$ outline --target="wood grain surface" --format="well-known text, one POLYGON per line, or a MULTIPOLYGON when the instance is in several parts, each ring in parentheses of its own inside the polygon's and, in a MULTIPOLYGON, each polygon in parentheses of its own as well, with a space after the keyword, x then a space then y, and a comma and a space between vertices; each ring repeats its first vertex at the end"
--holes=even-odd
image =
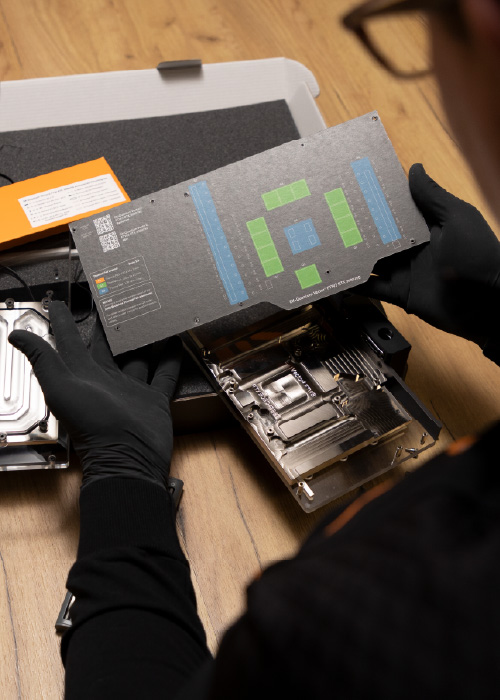
MULTIPOLYGON (((155 67, 160 60, 200 58, 206 63, 284 56, 301 62, 314 72, 322 91, 317 102, 329 126, 377 108, 405 169, 419 160, 440 184, 488 212, 443 117, 436 85, 432 78, 413 82, 397 81, 375 65, 354 38, 341 29, 338 18, 354 3, 344 0, 125 0, 0 0, 0 77, 2 81, 71 74, 155 67)), ((319 516, 304 516, 246 435, 238 427, 219 432, 209 432, 177 438, 172 472, 187 483, 178 518, 180 537, 189 557, 200 610, 213 650, 226 627, 244 608, 246 584, 268 563, 293 553, 319 516)), ((0 698, 60 698, 63 694, 63 675, 54 623, 65 592, 65 579, 77 549, 79 472, 74 469, 67 472, 0 473, 0 698)), ((387 307, 390 318, 412 345, 407 383, 445 424, 440 444, 427 453, 425 459, 458 437, 484 427, 500 414, 500 371, 471 344, 438 331, 397 309, 387 307)), ((393 51, 402 51, 415 38, 401 34, 386 37, 393 51)))

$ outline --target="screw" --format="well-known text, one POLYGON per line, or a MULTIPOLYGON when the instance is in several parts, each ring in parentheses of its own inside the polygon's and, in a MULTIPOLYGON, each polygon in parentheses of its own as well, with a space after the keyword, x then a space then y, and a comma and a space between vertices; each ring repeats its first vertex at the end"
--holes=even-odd
POLYGON ((310 487, 305 481, 300 481, 297 485, 297 496, 301 496, 303 494, 311 502, 314 498, 314 491, 310 487))
POLYGON ((254 414, 253 413, 249 413, 247 417, 249 421, 250 420, 253 420, 254 416, 254 414))
POLYGON ((409 454, 410 454, 413 459, 417 459, 418 457, 418 450, 415 448, 405 448, 405 451, 409 454))
POLYGON ((45 420, 43 420, 39 422, 39 428, 40 432, 44 433, 48 432, 48 422, 45 420))

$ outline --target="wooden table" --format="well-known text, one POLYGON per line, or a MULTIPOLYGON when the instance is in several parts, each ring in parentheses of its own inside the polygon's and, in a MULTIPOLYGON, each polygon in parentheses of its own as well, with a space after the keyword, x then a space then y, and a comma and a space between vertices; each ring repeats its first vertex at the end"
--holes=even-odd
MULTIPOLYGON (((341 29, 337 18, 353 4, 347 0, 183 0, 86 0, 0 0, 0 80, 13 80, 58 75, 155 67, 159 61, 201 57, 205 63, 285 56, 303 63, 314 72, 322 91, 318 104, 329 126, 378 108, 404 168, 420 160, 439 183, 488 213, 442 115, 437 88, 432 79, 410 82, 397 81, 376 66, 352 37, 341 29)), ((267 563, 292 554, 318 517, 303 514, 245 434, 238 427, 178 438, 171 472, 187 483, 178 518, 180 535, 190 559, 201 614, 213 650, 227 625, 243 609, 246 583, 267 563)), ((0 692, 1 698, 62 698, 63 676, 54 622, 65 591, 65 578, 75 555, 78 535, 78 496, 80 475, 76 469, 65 472, 4 473, 0 475, 0 692)), ((425 454, 427 458, 457 437, 483 427, 500 414, 500 372, 475 346, 436 330, 397 309, 388 307, 389 317, 412 345, 407 383, 445 424, 439 446, 425 454)), ((406 36, 388 36, 395 50, 405 50, 406 36)))

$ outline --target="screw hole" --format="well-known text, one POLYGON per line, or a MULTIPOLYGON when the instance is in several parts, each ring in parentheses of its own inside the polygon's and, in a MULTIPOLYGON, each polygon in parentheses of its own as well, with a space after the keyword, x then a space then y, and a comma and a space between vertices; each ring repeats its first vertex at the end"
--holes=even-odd
POLYGON ((378 334, 381 339, 388 341, 392 340, 392 339, 394 335, 393 331, 389 328, 385 327, 383 327, 379 329, 378 334))
POLYGON ((378 116, 374 116, 376 115, 372 116, 372 121, 374 122, 378 121, 379 117, 378 119, 378 116))
POLYGON ((410 239, 410 244, 412 244, 412 245, 416 243, 416 240, 413 238, 410 239))

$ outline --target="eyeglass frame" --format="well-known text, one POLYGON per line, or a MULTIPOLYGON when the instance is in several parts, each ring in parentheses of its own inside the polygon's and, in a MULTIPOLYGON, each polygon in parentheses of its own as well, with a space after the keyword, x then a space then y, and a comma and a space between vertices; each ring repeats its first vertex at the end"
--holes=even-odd
POLYGON ((379 50, 370 37, 362 23, 373 17, 380 17, 386 15, 403 13, 418 10, 430 12, 443 12, 454 9, 459 9, 459 0, 396 0, 392 2, 385 0, 370 0, 355 8, 343 17, 342 21, 345 28, 353 32, 378 63, 396 77, 407 79, 413 79, 428 76, 433 69, 409 71, 401 71, 385 57, 379 50))

